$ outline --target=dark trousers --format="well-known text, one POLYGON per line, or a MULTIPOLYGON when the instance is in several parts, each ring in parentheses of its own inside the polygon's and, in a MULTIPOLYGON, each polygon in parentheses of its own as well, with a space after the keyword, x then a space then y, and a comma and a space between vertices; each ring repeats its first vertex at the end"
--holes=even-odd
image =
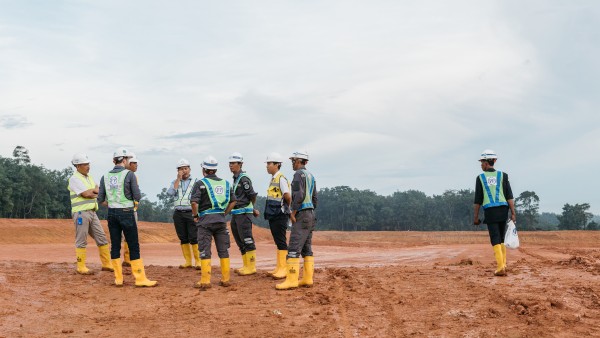
POLYGON ((256 248, 253 237, 252 232, 252 223, 251 219, 250 214, 241 214, 239 215, 232 215, 231 222, 231 228, 234 239, 242 255, 244 255, 246 252, 256 250, 256 248))
POLYGON ((133 208, 124 208, 126 209, 118 208, 108 208, 108 225, 111 242, 111 259, 115 259, 120 258, 121 244, 121 234, 123 234, 130 251, 130 260, 136 260, 140 258, 140 251, 138 237, 137 222, 136 224, 133 208))
POLYGON ((173 214, 173 219, 176 232, 181 244, 198 244, 197 235, 197 228, 192 215, 191 211, 187 212, 179 211, 175 210, 173 214))
POLYGON ((288 248, 288 258, 299 258, 301 254, 302 257, 309 256, 313 256, 312 247, 312 235, 315 224, 315 214, 313 209, 306 209, 298 212, 296 215, 296 222, 292 224, 292 228, 288 248))
POLYGON ((213 223, 205 225, 197 225, 198 234, 197 235, 200 254, 200 259, 211 259, 211 248, 212 238, 214 237, 219 258, 229 258, 228 250, 230 246, 230 238, 226 223, 213 223))
POLYGON ((273 218, 269 220, 269 225, 273 238, 278 250, 288 250, 287 242, 286 233, 288 225, 289 215, 281 215, 273 218))
POLYGON ((506 221, 502 222, 487 223, 491 245, 493 246, 504 243, 505 234, 506 230, 506 221))

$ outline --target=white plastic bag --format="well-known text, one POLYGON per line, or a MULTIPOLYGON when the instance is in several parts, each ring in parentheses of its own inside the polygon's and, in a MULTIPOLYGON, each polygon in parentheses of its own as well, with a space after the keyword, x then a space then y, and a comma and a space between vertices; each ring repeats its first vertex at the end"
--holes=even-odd
POLYGON ((506 247, 512 249, 516 249, 520 246, 520 242, 518 236, 517 230, 515 225, 511 219, 507 223, 507 227, 505 235, 504 243, 506 247))

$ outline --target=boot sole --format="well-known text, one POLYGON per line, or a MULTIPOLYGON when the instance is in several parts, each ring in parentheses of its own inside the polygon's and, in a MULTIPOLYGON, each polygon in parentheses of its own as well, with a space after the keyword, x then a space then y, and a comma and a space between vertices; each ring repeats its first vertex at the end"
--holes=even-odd
POLYGON ((237 274, 240 276, 247 276, 256 274, 256 271, 248 273, 243 272, 245 273, 242 273, 238 272, 237 274))
POLYGON ((219 285, 223 287, 227 287, 231 286, 230 282, 225 282, 221 281, 220 280, 219 285))
POLYGON ((299 288, 297 287, 292 287, 283 289, 276 288, 276 290, 280 291, 293 290, 299 288))
POLYGON ((114 272, 114 269, 112 268, 102 267, 101 271, 107 271, 114 272))
POLYGON ((82 275, 94 275, 94 272, 90 271, 88 272, 84 272, 76 271, 77 274, 82 275))
POLYGON ((151 285, 135 285, 135 287, 140 287, 138 288, 147 287, 154 287, 158 285, 158 283, 151 285))

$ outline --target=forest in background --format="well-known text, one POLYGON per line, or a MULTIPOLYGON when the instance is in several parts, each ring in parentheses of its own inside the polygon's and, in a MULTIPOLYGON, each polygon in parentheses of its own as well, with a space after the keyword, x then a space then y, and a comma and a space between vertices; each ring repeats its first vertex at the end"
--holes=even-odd
MULTIPOLYGON (((388 196, 381 195, 369 190, 361 190, 345 186, 339 186, 330 188, 321 188, 318 193, 317 228, 323 230, 356 231, 452 231, 483 230, 484 227, 472 225, 474 191, 470 189, 448 190, 442 194, 429 196, 418 190, 397 191, 388 196)), ((13 158, 0 157, 0 218, 70 218, 70 201, 67 189, 68 180, 73 172, 73 167, 60 170, 50 170, 38 165, 32 164, 27 149, 17 146, 13 152, 13 158)), ((539 198, 534 191, 524 191, 515 196, 517 212, 517 225, 520 230, 599 230, 600 216, 596 216, 589 212, 590 203, 565 204, 561 214, 539 211, 539 198)), ((143 195, 138 212, 139 221, 172 222, 172 200, 164 188, 156 197, 157 201, 150 201, 147 196, 143 195)), ((258 195, 256 208, 263 213, 265 202, 265 197, 258 195)), ((260 226, 267 227, 269 223, 260 216, 254 220, 260 226)), ((98 212, 100 219, 106 219, 107 209, 102 206, 98 212)))

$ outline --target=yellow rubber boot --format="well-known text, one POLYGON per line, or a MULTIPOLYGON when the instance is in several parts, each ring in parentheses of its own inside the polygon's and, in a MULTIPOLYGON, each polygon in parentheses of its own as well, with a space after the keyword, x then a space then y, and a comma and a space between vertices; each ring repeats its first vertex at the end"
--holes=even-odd
POLYGON ((87 275, 91 275, 94 273, 91 271, 87 268, 85 263, 86 259, 86 248, 76 248, 77 266, 77 270, 76 270, 78 274, 87 275))
POLYGON ((501 246, 503 257, 503 264, 505 271, 507 270, 506 259, 507 261, 506 248, 506 247, 504 243, 502 243, 501 246))
POLYGON ((275 279, 281 279, 286 278, 287 272, 287 265, 286 260, 288 251, 286 250, 278 250, 278 260, 279 264, 278 265, 278 270, 271 276, 275 279))
POLYGON ((140 259, 134 260, 131 261, 132 272, 135 278, 135 287, 152 287, 156 285, 158 281, 152 281, 147 279, 145 273, 143 261, 140 257, 140 259))
POLYGON ((228 258, 221 258, 220 261, 220 265, 222 276, 221 281, 220 279, 219 285, 222 286, 226 287, 230 286, 230 259, 228 258))
POLYGON ((241 268, 235 269, 234 270, 235 273, 240 273, 240 271, 248 270, 247 269, 248 264, 247 261, 247 255, 245 252, 242 256, 243 266, 241 268))
POLYGON ((184 258, 185 259, 185 263, 179 266, 180 269, 187 268, 191 268, 192 266, 192 262, 191 264, 192 257, 191 246, 188 242, 188 244, 181 244, 181 247, 184 258))
POLYGON ((238 271, 238 274, 241 276, 251 275, 256 273, 256 250, 251 250, 253 251, 249 251, 246 253, 247 265, 246 269, 243 268, 238 271))
POLYGON ((198 244, 191 244, 192 251, 195 263, 195 269, 197 270, 201 270, 201 265, 200 254, 198 244))
POLYGON ((194 287, 199 288, 202 290, 205 290, 211 287, 211 262, 210 258, 208 259, 201 259, 201 277, 200 281, 196 283, 194 287))
POLYGON ((503 276, 506 274, 504 266, 504 260, 502 252, 502 249, 500 244, 498 244, 493 246, 494 253, 497 264, 497 268, 495 272, 494 273, 495 276, 503 276))
POLYGON ((289 258, 287 261, 287 271, 286 280, 282 283, 276 285, 276 290, 283 290, 294 289, 298 287, 299 271, 299 258, 289 258))
POLYGON ((111 262, 115 276, 115 282, 114 282, 116 286, 123 286, 123 280, 122 267, 121 263, 120 258, 115 259, 111 260, 111 262))
MULTIPOLYGON (((281 263, 280 262, 280 258, 279 251, 281 250, 277 250, 276 255, 276 264, 274 269, 267 272, 267 274, 271 276, 276 273, 279 269, 281 263)), ((287 253, 286 254, 287 256, 287 253)))
POLYGON ((102 266, 101 270, 104 271, 114 271, 114 269, 111 262, 110 256, 109 243, 98 247, 99 251, 100 258, 102 266))
POLYGON ((124 242, 124 251, 123 255, 124 257, 123 266, 131 266, 130 261, 130 251, 127 242, 124 242))
POLYGON ((305 256, 304 259, 304 264, 303 277, 301 281, 300 279, 299 286, 304 287, 312 287, 313 285, 314 263, 314 257, 312 256, 305 256))

